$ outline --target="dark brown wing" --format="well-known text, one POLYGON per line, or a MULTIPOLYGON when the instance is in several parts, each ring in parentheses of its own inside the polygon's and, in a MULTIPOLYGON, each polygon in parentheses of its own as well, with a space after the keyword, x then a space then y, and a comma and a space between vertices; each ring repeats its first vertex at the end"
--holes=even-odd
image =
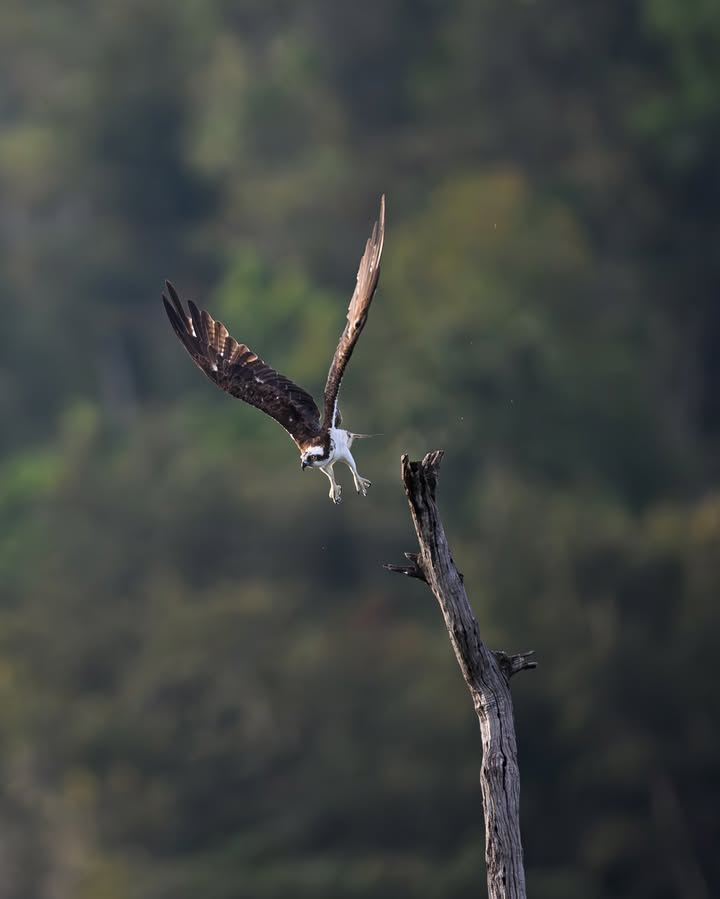
POLYGON ((323 422, 325 426, 335 426, 339 425, 338 396, 345 369, 361 332, 365 324, 372 299, 379 280, 380 262, 383 247, 385 219, 385 195, 381 199, 379 219, 375 224, 358 269, 356 286, 349 305, 346 325, 341 336, 329 371, 324 393, 324 413, 323 422))
POLYGON ((270 367, 246 346, 232 338, 223 324, 214 320, 207 311, 199 310, 193 302, 189 302, 190 316, 187 315, 173 285, 166 280, 168 296, 163 294, 165 309, 175 332, 198 367, 220 388, 263 411, 281 424, 299 446, 306 444, 320 433, 320 413, 314 400, 306 391, 270 367))

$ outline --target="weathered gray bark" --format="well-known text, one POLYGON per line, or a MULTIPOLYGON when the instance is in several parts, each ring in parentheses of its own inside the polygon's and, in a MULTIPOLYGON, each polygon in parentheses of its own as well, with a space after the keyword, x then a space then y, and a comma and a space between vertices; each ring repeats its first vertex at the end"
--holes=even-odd
POLYGON ((428 584, 439 603, 456 657, 471 694, 480 725, 483 753, 480 778, 485 822, 487 878, 489 899, 524 899, 526 892, 519 818, 519 797, 520 787, 512 704, 509 683, 510 677, 519 671, 536 666, 531 652, 513 656, 489 650, 483 642, 463 585, 463 578, 455 566, 436 504, 436 491, 439 467, 444 453, 437 451, 426 456, 421 462, 409 462, 406 454, 402 458, 402 476, 420 548, 419 554, 405 553, 411 565, 403 566, 386 565, 389 570, 421 579, 428 584))

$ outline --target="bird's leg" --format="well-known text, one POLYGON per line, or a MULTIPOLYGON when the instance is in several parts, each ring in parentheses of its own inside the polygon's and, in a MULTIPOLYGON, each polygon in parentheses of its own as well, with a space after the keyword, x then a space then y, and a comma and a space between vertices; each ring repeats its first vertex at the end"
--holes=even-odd
POLYGON ((334 503, 337 504, 341 503, 342 499, 342 487, 335 481, 332 464, 320 469, 328 478, 330 482, 330 487, 329 496, 334 503))
POLYGON ((347 458, 344 460, 348 467, 351 471, 357 493, 366 496, 367 494, 367 490, 371 485, 371 481, 360 476, 359 474, 352 454, 348 453, 347 458))

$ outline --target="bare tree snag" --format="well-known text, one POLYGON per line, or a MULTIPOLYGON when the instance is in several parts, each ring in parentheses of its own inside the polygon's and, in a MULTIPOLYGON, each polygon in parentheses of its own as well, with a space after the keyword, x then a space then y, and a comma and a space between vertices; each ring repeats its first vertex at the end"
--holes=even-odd
POLYGON ((422 462, 409 462, 407 454, 402 456, 402 477, 420 548, 419 554, 405 553, 409 566, 386 565, 386 569, 425 581, 439 602, 452 645, 479 719, 483 751, 480 779, 485 821, 487 877, 489 899, 525 899, 526 891, 519 821, 519 798, 520 786, 512 703, 509 685, 510 678, 519 671, 535 667, 531 652, 515 655, 490 651, 480 637, 478 625, 469 603, 461 575, 454 564, 436 502, 438 474, 443 452, 438 450, 425 456, 422 462))

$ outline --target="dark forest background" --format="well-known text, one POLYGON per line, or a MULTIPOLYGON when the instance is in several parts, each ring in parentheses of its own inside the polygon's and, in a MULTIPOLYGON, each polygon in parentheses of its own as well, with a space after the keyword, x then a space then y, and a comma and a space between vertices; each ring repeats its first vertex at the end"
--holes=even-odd
POLYGON ((346 899, 463 899, 484 889, 477 724, 434 601, 422 587, 381 570, 415 545, 399 477, 399 454, 446 449, 440 506, 486 640, 494 648, 537 651, 541 668, 514 681, 522 781, 522 820, 530 894, 537 899, 707 899, 718 894, 720 467, 720 9, 713 0, 459 0, 94 2, 90 0, 4 0, 0 14, 0 891, 1 899, 346 899), (374 484, 366 501, 355 496, 345 475, 345 504, 332 507, 324 478, 300 471, 296 449, 275 423, 215 390, 192 365, 168 326, 159 298, 165 276, 209 308, 265 359, 319 394, 382 191, 389 197, 382 283, 343 389, 344 418, 352 429, 386 435, 358 446, 359 468, 374 484))

